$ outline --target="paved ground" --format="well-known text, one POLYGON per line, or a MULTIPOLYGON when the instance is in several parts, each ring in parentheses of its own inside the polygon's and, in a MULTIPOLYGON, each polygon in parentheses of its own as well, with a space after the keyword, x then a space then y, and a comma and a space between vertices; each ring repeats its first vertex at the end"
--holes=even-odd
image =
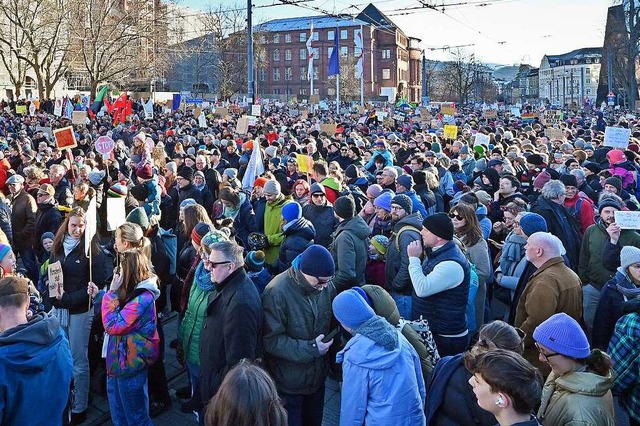
MULTIPOLYGON (((166 372, 173 401, 172 409, 153 419, 156 426, 198 425, 192 414, 185 414, 180 411, 181 400, 175 398, 175 390, 188 384, 186 372, 179 364, 175 356, 175 351, 167 348, 165 363, 166 372)), ((323 426, 333 426, 339 424, 340 395, 338 383, 331 379, 327 379, 326 388, 324 417, 323 426)), ((107 399, 95 395, 88 409, 88 420, 85 424, 93 426, 104 425, 111 425, 107 399)), ((173 339, 177 334, 177 321, 174 313, 165 319, 164 330, 167 337, 167 342, 173 339)))

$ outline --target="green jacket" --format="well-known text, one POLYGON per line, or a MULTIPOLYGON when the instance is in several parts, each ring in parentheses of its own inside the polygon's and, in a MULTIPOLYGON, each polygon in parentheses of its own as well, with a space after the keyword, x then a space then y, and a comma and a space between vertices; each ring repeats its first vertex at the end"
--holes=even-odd
MULTIPOLYGON (((615 276, 616 270, 615 265, 608 265, 603 262, 603 250, 607 242, 610 238, 603 221, 599 220, 587 229, 583 238, 580 254, 578 273, 581 280, 584 285, 589 283, 600 290, 609 280, 615 276)), ((632 246, 640 248, 640 234, 632 230, 623 229, 621 232, 617 245, 622 246, 632 246)))
POLYGON ((610 390, 613 383, 613 377, 611 371, 606 377, 587 371, 576 371, 559 376, 552 372, 549 376, 543 388, 540 408, 538 412, 538 419, 545 426, 615 426, 615 417, 612 394, 610 390))
POLYGON ((339 224, 332 236, 333 240, 330 250, 336 266, 336 272, 333 281, 336 288, 339 292, 350 288, 354 286, 360 286, 366 284, 365 275, 365 271, 368 255, 369 237, 371 230, 361 217, 356 215, 351 219, 345 220, 339 224))
POLYGON ((215 288, 210 291, 202 290, 195 282, 191 287, 185 315, 180 325, 178 336, 183 345, 186 360, 200 366, 199 351, 199 343, 205 311, 208 303, 209 296, 215 292, 215 288))
POLYGON ((337 293, 332 283, 318 293, 297 269, 295 265, 273 278, 262 294, 264 321, 263 339, 266 365, 280 392, 298 395, 308 395, 314 393, 324 384, 329 371, 329 354, 320 355, 314 339, 321 334, 327 335, 330 331, 332 314, 332 301, 337 293))
POLYGON ((265 249, 265 262, 272 265, 276 263, 279 253, 279 249, 284 239, 284 235, 282 232, 282 210, 283 206, 293 201, 281 193, 273 203, 266 203, 264 217, 264 232, 268 239, 269 247, 265 249))

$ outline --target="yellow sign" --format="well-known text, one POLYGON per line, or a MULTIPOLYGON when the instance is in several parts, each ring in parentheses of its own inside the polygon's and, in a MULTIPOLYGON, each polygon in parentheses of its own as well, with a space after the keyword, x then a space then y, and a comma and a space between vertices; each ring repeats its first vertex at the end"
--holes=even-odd
POLYGON ((26 114, 27 112, 27 106, 25 105, 16 105, 16 113, 19 114, 26 114))
POLYGON ((444 115, 455 115, 456 111, 456 110, 455 106, 451 105, 442 105, 441 109, 441 113, 444 115))
POLYGON ((444 128, 444 132, 443 136, 445 139, 449 139, 453 140, 457 138, 458 127, 454 125, 445 125, 444 128))
POLYGON ((296 158, 298 165, 299 171, 302 173, 309 173, 313 166, 313 161, 312 157, 307 155, 298 154, 297 153, 296 158))

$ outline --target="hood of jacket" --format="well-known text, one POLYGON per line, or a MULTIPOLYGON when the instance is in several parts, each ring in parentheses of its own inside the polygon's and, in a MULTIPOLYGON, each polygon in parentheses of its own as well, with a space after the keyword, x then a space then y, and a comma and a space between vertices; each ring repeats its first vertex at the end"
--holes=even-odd
POLYGON ((353 233, 359 238, 363 239, 369 236, 371 232, 371 230, 366 223, 361 217, 356 215, 351 219, 343 221, 338 227, 336 231, 336 235, 340 232, 348 230, 353 233))
POLYGON ((600 397, 605 395, 609 391, 613 384, 614 379, 611 370, 607 376, 602 376, 592 372, 584 371, 577 371, 570 374, 566 374, 555 379, 557 388, 562 388, 574 393, 590 396, 600 397))
POLYGON ((395 302, 389 293, 380 286, 367 284, 362 287, 373 305, 374 313, 383 317, 390 323, 395 326, 399 323, 400 315, 395 302))
POLYGON ((23 373, 28 372, 34 373, 43 371, 49 366, 53 364, 60 348, 64 341, 57 317, 41 313, 36 315, 29 322, 7 330, 0 334, 0 355, 3 359, 3 363, 11 370, 23 373))
POLYGON ((302 217, 293 223, 285 229, 283 227, 283 233, 286 235, 299 235, 304 238, 310 240, 314 238, 316 233, 315 229, 313 225, 310 221, 303 217, 302 217))
POLYGON ((142 289, 150 291, 153 295, 155 301, 160 297, 160 291, 157 284, 157 276, 152 276, 147 279, 140 282, 136 287, 136 289, 142 289))
POLYGON ((397 222, 394 226, 394 231, 400 230, 403 227, 409 225, 415 227, 419 230, 422 229, 422 218, 419 212, 415 212, 410 214, 404 217, 397 222))
POLYGON ((343 350, 337 354, 336 358, 339 363, 343 361, 346 357, 349 357, 349 361, 364 368, 373 369, 386 369, 392 367, 397 361, 401 354, 402 347, 400 343, 400 331, 391 326, 384 318, 377 316, 372 318, 359 327, 354 337, 348 342, 343 350))

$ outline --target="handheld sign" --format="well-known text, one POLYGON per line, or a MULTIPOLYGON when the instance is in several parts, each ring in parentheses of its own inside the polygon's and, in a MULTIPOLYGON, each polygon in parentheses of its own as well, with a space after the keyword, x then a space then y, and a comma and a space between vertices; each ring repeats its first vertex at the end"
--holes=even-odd
POLYGON ((86 111, 73 111, 72 114, 72 124, 79 125, 86 125, 87 113, 86 111))
POLYGON ((251 115, 254 116, 261 116, 261 105, 257 104, 256 105, 252 105, 251 110, 251 115))
POLYGON ((612 127, 608 126, 605 130, 604 146, 608 146, 616 148, 625 149, 628 147, 630 137, 631 133, 631 129, 619 127, 612 127))
POLYGON ((615 211, 615 221, 618 226, 622 229, 640 229, 640 212, 636 211, 615 211))
POLYGON ((59 149, 75 148, 77 145, 72 125, 64 128, 54 130, 53 132, 56 143, 56 147, 59 149))
POLYGON ((443 138, 448 139, 454 140, 457 137, 458 127, 454 125, 445 125, 444 128, 443 138))
POLYGON ((60 261, 56 261, 56 262, 49 264, 47 272, 48 274, 48 281, 49 296, 54 297, 61 296, 63 292, 63 274, 62 267, 60 261))
POLYGON ((107 136, 101 136, 96 139, 95 146, 96 150, 101 154, 102 154, 103 158, 108 158, 115 145, 114 140, 107 136))

